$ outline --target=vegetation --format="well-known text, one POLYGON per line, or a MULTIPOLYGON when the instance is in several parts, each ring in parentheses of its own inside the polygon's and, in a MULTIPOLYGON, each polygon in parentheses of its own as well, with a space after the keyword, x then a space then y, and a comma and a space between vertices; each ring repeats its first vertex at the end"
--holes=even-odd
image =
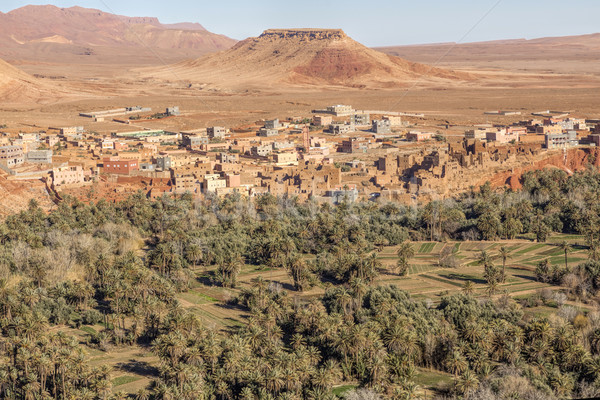
MULTIPOLYGON (((439 394, 470 398, 548 398, 600 394, 600 317, 595 300, 600 288, 600 203, 597 199, 600 175, 590 170, 570 176, 555 170, 527 173, 522 192, 495 192, 488 184, 454 199, 412 207, 390 203, 320 204, 264 195, 252 200, 233 195, 199 201, 188 195, 151 201, 140 193, 114 205, 104 201, 87 205, 68 197, 47 215, 32 201, 27 210, 7 218, 0 227, 0 397, 19 399, 50 398, 121 398, 120 388, 140 381, 129 373, 111 377, 111 367, 91 364, 88 354, 135 348, 156 358, 156 367, 146 369, 153 382, 136 394, 136 398, 229 399, 332 399, 344 390, 346 398, 418 398, 422 389, 417 383, 422 370, 450 378, 439 394), (201 284, 233 294, 219 305, 246 313, 247 322, 214 329, 182 302, 182 295, 201 284), (430 264, 448 273, 423 275, 455 288, 434 302, 382 282, 382 273, 399 280, 409 279, 420 256, 437 260, 430 264), (546 293, 541 306, 531 296, 517 300, 502 292, 512 285, 508 271, 517 257, 546 288, 556 284, 558 290, 546 293), (477 256, 464 261, 461 240, 509 240, 500 246, 481 246, 477 256), (286 288, 259 271, 283 271, 293 283, 286 288), (546 245, 557 233, 581 235, 582 245, 567 241, 546 245), (466 262, 482 267, 481 277, 466 276, 466 262), (250 270, 259 272, 248 284, 240 284, 240 276, 250 270), (541 242, 513 248, 510 241, 516 238, 541 242), (393 248, 393 264, 385 264, 385 248, 393 248), (587 259, 576 265, 570 255, 587 253, 587 259), (566 304, 574 299, 586 307, 575 308, 566 304), (544 257, 532 259, 531 252, 538 252, 544 257), (308 297, 299 294, 319 288, 308 297)), ((216 299, 206 294, 196 302, 214 303, 216 299)))

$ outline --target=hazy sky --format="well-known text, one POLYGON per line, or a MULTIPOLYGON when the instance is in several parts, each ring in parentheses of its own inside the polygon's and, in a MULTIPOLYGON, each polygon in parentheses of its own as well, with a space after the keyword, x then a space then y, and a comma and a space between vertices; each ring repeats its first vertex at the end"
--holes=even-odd
POLYGON ((212 32, 224 34, 236 39, 259 35, 264 30, 270 28, 295 28, 302 27, 341 28, 353 38, 369 46, 449 42, 457 42, 472 29, 463 42, 516 38, 531 38, 582 34, 600 32, 600 0, 503 0, 482 20, 485 15, 499 0, 369 0, 365 1, 351 0, 339 1, 317 0, 290 1, 282 0, 160 0, 0 0, 0 11, 5 12, 30 4, 53 4, 63 8, 77 5, 129 16, 155 16, 165 23, 184 22, 199 22, 212 32))

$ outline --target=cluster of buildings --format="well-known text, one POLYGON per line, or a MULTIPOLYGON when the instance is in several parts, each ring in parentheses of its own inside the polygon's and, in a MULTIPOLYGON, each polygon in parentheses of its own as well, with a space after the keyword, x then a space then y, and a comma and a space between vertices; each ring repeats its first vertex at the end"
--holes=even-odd
POLYGON ((7 168, 17 168, 25 163, 38 164, 52 164, 52 159, 53 153, 45 141, 41 141, 39 133, 20 133, 15 137, 4 136, 0 137, 0 166, 7 168))
MULTIPOLYGON (((333 203, 378 197, 408 201, 417 197, 466 190, 487 171, 512 168, 542 153, 545 149, 565 148, 581 144, 600 145, 600 121, 572 118, 563 115, 517 122, 511 125, 496 126, 488 125, 471 126, 464 130, 464 136, 453 139, 438 132, 415 130, 415 123, 408 120, 424 116, 398 113, 358 111, 347 105, 334 105, 322 110, 315 110, 311 120, 299 117, 266 120, 236 129, 218 126, 186 131, 149 130, 101 134, 87 131, 82 127, 49 128, 46 132, 3 135, 0 150, 0 165, 4 171, 17 169, 22 165, 44 165, 37 169, 52 188, 62 190, 103 182, 114 185, 117 193, 120 186, 134 185, 137 191, 141 186, 151 198, 189 193, 198 196, 209 194, 223 195, 236 192, 250 197, 266 193, 316 199, 333 203)), ((119 109, 92 114, 96 116, 124 111, 119 109)), ((178 116, 179 108, 169 108, 167 112, 178 116)), ((126 108, 126 112, 138 111, 126 108)))
MULTIPOLYGON (((585 119, 568 117, 568 114, 564 114, 558 117, 552 116, 542 119, 535 119, 523 120, 508 126, 493 126, 489 125, 481 126, 477 126, 465 131, 465 138, 485 140, 489 142, 508 143, 529 143, 538 141, 540 136, 543 136, 544 142, 544 147, 548 149, 563 148, 567 148, 577 146, 583 134, 595 131, 597 125, 589 124, 585 119)), ((583 142, 589 141, 586 137, 583 142)))
POLYGON ((484 176, 486 172, 501 169, 507 170, 516 167, 526 159, 539 155, 542 151, 542 144, 518 144, 513 146, 499 145, 483 140, 464 138, 459 141, 444 143, 401 153, 392 153, 379 158, 376 164, 377 170, 373 179, 375 184, 382 196, 406 201, 414 198, 419 195, 434 197, 467 190, 484 176))

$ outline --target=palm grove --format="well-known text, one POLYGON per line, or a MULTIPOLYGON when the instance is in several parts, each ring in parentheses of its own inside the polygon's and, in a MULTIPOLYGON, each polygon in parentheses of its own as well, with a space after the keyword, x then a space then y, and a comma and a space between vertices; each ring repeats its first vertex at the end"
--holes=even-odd
MULTIPOLYGON (((565 266, 539 265, 536 272, 539 279, 569 287, 568 295, 592 304, 600 285, 600 201, 600 174, 589 170, 569 176, 559 171, 539 171, 526 174, 522 191, 494 191, 487 185, 452 199, 411 207, 390 203, 362 203, 333 206, 265 195, 251 200, 234 195, 197 201, 187 194, 177 199, 165 197, 152 202, 139 193, 116 205, 102 201, 88 206, 69 197, 47 215, 32 201, 28 210, 7 218, 0 226, 0 397, 13 399, 122 398, 126 395, 112 390, 109 368, 88 365, 84 348, 108 349, 136 345, 146 347, 161 359, 152 385, 133 396, 140 399, 334 399, 333 386, 348 382, 368 389, 370 393, 384 398, 417 399, 416 368, 429 368, 453 374, 455 380, 444 395, 471 398, 547 398, 600 393, 600 313, 584 315, 557 315, 552 324, 547 316, 525 317, 522 306, 506 295, 493 297, 497 283, 502 282, 509 253, 504 247, 498 255, 480 254, 490 294, 477 299, 467 283, 462 294, 443 296, 438 303, 414 299, 394 286, 380 287, 372 283, 383 268, 376 253, 386 246, 398 246, 398 263, 391 273, 406 275, 414 252, 411 240, 479 240, 512 239, 524 233, 541 242, 554 232, 584 234, 590 259, 580 265, 567 265, 568 244, 564 244, 565 266), (189 290, 201 271, 208 273, 208 284, 238 289, 229 306, 248 310, 251 316, 242 327, 221 332, 205 326, 179 303, 175 294, 189 290), (261 277, 241 288, 237 277, 246 264, 287 271, 294 287, 287 291, 261 277), (102 324, 105 330, 91 334, 85 346, 61 331, 60 327, 102 324), (317 285, 327 288, 324 296, 299 302, 293 294, 317 285)), ((451 254, 440 255, 440 266, 455 267, 451 254)))

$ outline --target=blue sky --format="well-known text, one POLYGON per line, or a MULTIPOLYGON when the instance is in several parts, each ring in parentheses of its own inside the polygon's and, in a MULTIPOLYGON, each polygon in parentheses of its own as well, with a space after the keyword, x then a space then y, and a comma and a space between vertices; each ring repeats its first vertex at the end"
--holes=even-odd
POLYGON ((467 42, 503 39, 574 35, 600 32, 600 0, 502 0, 482 21, 483 17, 499 0, 413 0, 372 0, 368 1, 348 0, 341 1, 315 0, 292 1, 278 0, 170 0, 166 1, 140 0, 0 0, 0 11, 5 12, 30 4, 53 4, 63 8, 77 5, 130 16, 155 16, 165 23, 184 22, 199 22, 212 32, 219 33, 238 39, 259 35, 264 30, 270 28, 295 28, 299 27, 342 28, 353 38, 368 46, 375 46, 451 42, 457 42, 470 31, 462 41, 467 42))

